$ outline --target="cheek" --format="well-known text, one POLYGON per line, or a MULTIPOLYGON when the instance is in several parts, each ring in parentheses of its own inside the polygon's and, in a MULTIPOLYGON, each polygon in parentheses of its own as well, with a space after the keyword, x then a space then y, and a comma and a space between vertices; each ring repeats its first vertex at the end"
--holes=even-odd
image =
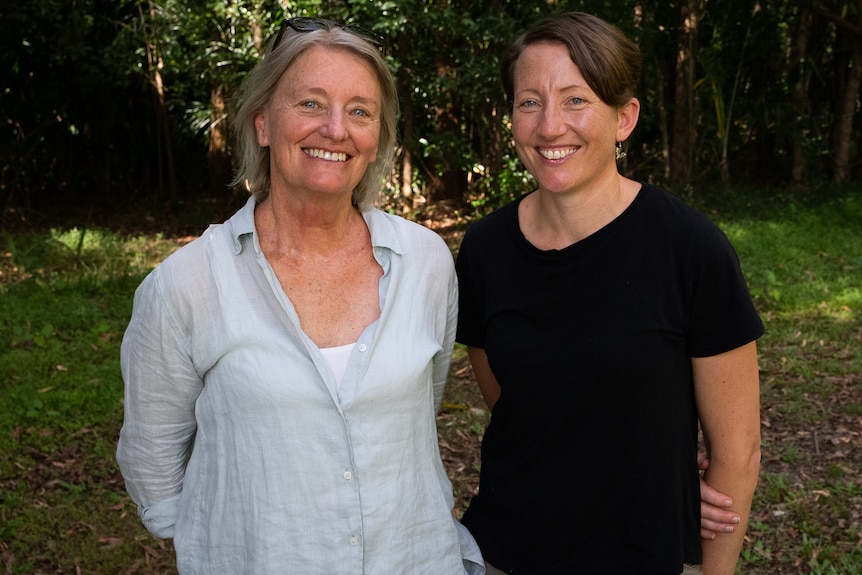
POLYGON ((515 115, 512 121, 512 137, 516 146, 527 145, 535 130, 534 122, 531 121, 532 117, 533 116, 515 115))
POLYGON ((365 138, 363 136, 361 143, 356 142, 358 147, 361 147, 362 151, 369 156, 369 162, 373 162, 377 159, 379 150, 380 140, 379 132, 367 133, 365 138))
POLYGON ((532 167, 532 163, 531 150, 535 149, 531 143, 532 139, 530 132, 522 124, 519 128, 514 125, 512 127, 512 138, 516 153, 525 166, 529 168, 532 167))

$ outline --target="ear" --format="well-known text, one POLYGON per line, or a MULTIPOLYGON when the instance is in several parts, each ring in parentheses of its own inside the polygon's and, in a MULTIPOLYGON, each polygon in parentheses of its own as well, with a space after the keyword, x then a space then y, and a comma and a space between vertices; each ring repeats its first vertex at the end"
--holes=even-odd
POLYGON ((270 145, 266 127, 266 120, 263 111, 259 111, 254 118, 254 122, 257 135, 258 144, 262 147, 266 147, 270 145))
POLYGON ((618 127, 616 133, 616 141, 621 142, 626 140, 633 131, 639 118, 640 104, 638 98, 632 98, 618 110, 618 127))

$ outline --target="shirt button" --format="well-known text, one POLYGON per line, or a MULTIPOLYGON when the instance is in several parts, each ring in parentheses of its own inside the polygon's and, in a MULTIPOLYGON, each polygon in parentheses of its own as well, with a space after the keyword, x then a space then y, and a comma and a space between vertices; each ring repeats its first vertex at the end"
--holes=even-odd
POLYGON ((352 535, 349 540, 350 545, 352 546, 356 546, 358 543, 358 538, 356 535, 352 535))
POLYGON ((365 352, 367 349, 367 345, 365 344, 359 344, 358 349, 361 352, 365 352))
POLYGON ((349 480, 352 479, 353 476, 351 471, 350 470, 346 470, 345 472, 344 470, 343 476, 345 480, 349 480))

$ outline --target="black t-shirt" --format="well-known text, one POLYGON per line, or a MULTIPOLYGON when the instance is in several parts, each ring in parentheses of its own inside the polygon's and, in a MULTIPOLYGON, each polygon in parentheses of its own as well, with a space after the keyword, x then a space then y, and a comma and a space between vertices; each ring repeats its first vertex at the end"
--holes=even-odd
POLYGON ((683 563, 700 563, 697 421, 690 358, 718 355, 754 340, 764 333, 731 244, 715 225, 664 191, 645 184, 634 201, 617 219, 587 238, 561 250, 538 250, 520 232, 517 215, 520 199, 472 225, 464 236, 457 263, 461 292, 457 341, 485 350, 502 392, 483 440, 480 489, 463 518, 489 563, 514 575, 564 573, 595 574, 626 573, 679 575, 683 563))

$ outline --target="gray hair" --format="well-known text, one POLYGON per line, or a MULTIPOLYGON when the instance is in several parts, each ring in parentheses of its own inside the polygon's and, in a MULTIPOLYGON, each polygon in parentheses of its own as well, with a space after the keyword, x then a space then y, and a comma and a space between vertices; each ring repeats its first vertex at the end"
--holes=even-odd
POLYGON ((270 42, 264 58, 251 70, 243 83, 233 126, 240 164, 232 184, 245 187, 260 202, 269 195, 271 186, 270 161, 270 148, 259 146, 255 124, 255 118, 269 102, 281 77, 297 58, 312 47, 336 48, 346 50, 368 62, 376 74, 382 95, 380 131, 377 158, 368 168, 352 193, 352 201, 362 212, 370 209, 376 202, 383 181, 391 172, 396 152, 399 105, 396 86, 385 59, 377 47, 348 29, 336 25, 330 29, 319 29, 306 32, 286 31, 274 49, 275 39, 270 42))

